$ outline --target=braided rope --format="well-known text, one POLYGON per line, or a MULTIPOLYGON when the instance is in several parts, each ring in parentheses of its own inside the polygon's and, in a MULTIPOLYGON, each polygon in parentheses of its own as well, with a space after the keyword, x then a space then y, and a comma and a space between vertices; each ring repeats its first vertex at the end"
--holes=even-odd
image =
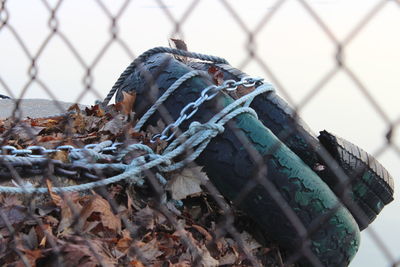
POLYGON ((137 67, 144 62, 153 55, 160 53, 168 53, 176 55, 208 61, 216 63, 227 64, 229 63, 224 59, 219 57, 192 52, 172 48, 164 47, 156 47, 146 51, 134 60, 131 63, 124 71, 117 80, 103 101, 101 105, 106 106, 114 95, 115 93, 121 86, 125 80, 134 70, 137 67))

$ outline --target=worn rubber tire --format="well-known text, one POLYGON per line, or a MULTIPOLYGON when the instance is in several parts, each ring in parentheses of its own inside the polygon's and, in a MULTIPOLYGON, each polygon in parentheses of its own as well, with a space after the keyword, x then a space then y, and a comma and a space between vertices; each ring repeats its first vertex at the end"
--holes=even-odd
MULTIPOLYGON (((354 256, 359 246, 359 229, 350 212, 344 207, 326 184, 294 153, 286 146, 267 128, 260 121, 248 114, 242 114, 229 122, 224 132, 213 138, 207 147, 195 162, 202 166, 213 183, 225 197, 231 200, 258 223, 263 232, 278 243, 282 247, 293 252, 298 250, 301 243, 298 234, 288 218, 274 199, 275 193, 283 198, 286 203, 280 203, 294 212, 306 229, 317 219, 323 217, 332 212, 327 221, 318 225, 318 230, 310 234, 310 242, 305 246, 310 246, 313 253, 324 266, 347 266, 354 256), (271 183, 276 189, 271 196, 266 188, 254 178, 261 173, 262 166, 267 167, 267 173, 261 176, 262 181, 271 183), (239 202, 234 201, 249 182, 255 184, 253 189, 239 202), (261 162, 257 163, 252 153, 260 155, 261 162)), ((144 68, 151 73, 159 90, 150 89, 143 75, 137 70, 126 79, 117 94, 117 101, 122 99, 122 90, 129 91, 136 91, 136 99, 135 112, 140 116, 150 107, 155 100, 151 95, 159 96, 176 80, 191 69, 185 65, 164 54, 159 54, 151 57, 144 64, 144 68)), ((163 103, 173 120, 178 117, 181 109, 188 103, 197 99, 201 91, 213 83, 203 77, 196 77, 187 81, 163 103)), ((230 97, 224 94, 220 94, 212 101, 204 103, 196 114, 192 117, 191 121, 206 122, 219 110, 233 101, 230 97)), ((158 111, 149 119, 148 124, 155 125, 162 116, 158 111)), ((303 257, 299 262, 305 266, 310 266, 311 262, 303 257)), ((189 122, 181 126, 182 131, 187 129, 189 122)))
POLYGON ((373 157, 363 150, 346 140, 330 133, 326 131, 321 131, 318 138, 323 145, 350 177, 361 177, 358 180, 360 184, 364 184, 367 190, 360 186, 359 190, 353 190, 368 199, 372 199, 370 207, 375 210, 381 210, 381 207, 393 201, 394 185, 393 179, 386 169, 373 157))
MULTIPOLYGON (((333 189, 336 194, 346 205, 356 219, 361 230, 365 229, 377 216, 385 206, 393 200, 393 179, 385 169, 375 160, 371 161, 372 157, 356 146, 342 139, 342 143, 349 144, 340 146, 338 142, 329 142, 326 138, 324 142, 320 142, 303 120, 297 116, 294 110, 281 98, 274 92, 268 92, 256 97, 251 106, 257 113, 263 124, 267 127, 311 168, 320 164, 330 166, 316 173, 333 189), (351 190, 343 190, 343 187, 337 186, 338 182, 337 174, 337 166, 325 162, 320 155, 327 149, 330 153, 337 150, 341 152, 332 155, 339 165, 344 171, 351 181, 351 190), (367 169, 372 170, 377 169, 374 175, 369 175, 363 176, 361 171, 356 171, 354 168, 360 169, 360 166, 367 169), (353 162, 357 164, 349 164, 345 162, 351 154, 353 162), (356 158, 361 154, 365 158, 356 158)), ((216 65, 223 73, 225 79, 231 79, 238 80, 248 75, 229 65, 223 64, 216 65)), ((196 69, 206 70, 213 64, 200 62, 193 62, 189 65, 196 69)))

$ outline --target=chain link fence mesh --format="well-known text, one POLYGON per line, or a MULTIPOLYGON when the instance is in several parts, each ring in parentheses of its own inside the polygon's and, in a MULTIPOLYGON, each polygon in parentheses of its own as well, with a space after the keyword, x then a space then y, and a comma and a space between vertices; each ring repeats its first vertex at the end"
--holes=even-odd
MULTIPOLYGON (((400 172, 398 168, 400 148, 396 131, 400 121, 397 100, 399 58, 397 28, 399 24, 400 0, 359 2, 287 0, 269 1, 161 1, 71 1, 37 1, 30 3, 2 0, 0 4, 0 91, 12 100, 2 100, 8 110, 2 111, 2 144, 24 149, 24 145, 42 145, 49 149, 70 143, 77 147, 110 139, 123 143, 122 147, 145 140, 165 127, 162 123, 141 133, 132 132, 133 115, 126 111, 126 123, 109 125, 108 135, 84 132, 88 129, 79 129, 78 121, 106 126, 114 118, 99 120, 105 110, 88 105, 103 99, 126 66, 143 51, 168 42, 169 38, 185 39, 190 51, 225 57, 239 69, 259 75, 274 84, 278 91, 313 128, 338 127, 337 131, 356 141, 385 165, 395 178, 400 172), (39 119, 26 118, 28 107, 20 99, 37 97, 56 101, 49 114, 33 111, 39 119), (87 104, 72 108, 76 112, 39 120, 45 116, 65 112, 64 102, 87 104), (47 139, 51 131, 62 132, 47 139)), ((162 177, 154 171, 144 171, 145 183, 141 186, 121 182, 76 194, 64 193, 46 195, 32 194, 23 197, 10 194, 1 194, 0 225, 0 261, 2 265, 33 266, 71 265, 110 266, 118 265, 147 266, 280 266, 298 264, 299 258, 306 258, 310 265, 323 266, 323 261, 309 247, 309 235, 322 227, 333 214, 317 217, 307 230, 270 181, 260 182, 284 212, 287 219, 303 238, 297 250, 288 252, 259 232, 253 221, 221 195, 213 183, 203 180, 202 193, 190 194, 191 198, 175 201, 166 193, 164 182, 171 186, 171 180, 204 178, 202 167, 189 162, 183 172, 162 177)), ((360 251, 355 257, 353 267, 376 261, 387 266, 397 266, 400 262, 397 243, 398 203, 396 198, 376 222, 363 231, 360 251)), ((76 183, 57 176, 74 176, 77 172, 87 180, 118 174, 117 170, 101 170, 83 166, 73 169, 47 161, 26 175, 30 183, 39 184, 51 190, 53 185, 71 185, 76 183)), ((22 170, 3 161, 1 170, 17 183, 26 183, 26 178, 19 176, 22 170)), ((254 162, 260 163, 258 174, 265 172, 260 155, 239 138, 254 162)), ((166 124, 173 122, 170 112, 165 106, 159 110, 166 124)), ((114 115, 136 100, 126 100, 114 105, 114 115)), ((244 187, 239 198, 244 199, 254 187, 254 180, 244 187)), ((62 151, 51 154, 54 160, 61 160, 67 155, 62 151)), ((106 163, 112 153, 107 152, 99 163, 106 163)), ((128 156, 128 161, 143 154, 134 154, 128 156)), ((146 82, 153 83, 158 79, 157 75, 146 82)), ((154 150, 163 150, 163 146, 155 146, 154 150)), ((49 110, 50 102, 43 103, 49 110)))

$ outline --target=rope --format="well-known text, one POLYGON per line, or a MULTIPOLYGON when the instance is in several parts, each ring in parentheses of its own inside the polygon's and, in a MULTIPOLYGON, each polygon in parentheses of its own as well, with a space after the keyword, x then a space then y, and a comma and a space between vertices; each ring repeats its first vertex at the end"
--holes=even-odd
POLYGON ((208 55, 176 49, 165 47, 155 47, 145 52, 135 59, 131 63, 124 71, 117 80, 107 95, 102 103, 102 106, 106 106, 114 95, 116 91, 120 88, 123 83, 128 76, 133 73, 134 69, 144 62, 150 57, 156 54, 161 53, 168 53, 185 57, 194 58, 202 60, 214 62, 214 63, 229 64, 225 59, 219 57, 208 55))

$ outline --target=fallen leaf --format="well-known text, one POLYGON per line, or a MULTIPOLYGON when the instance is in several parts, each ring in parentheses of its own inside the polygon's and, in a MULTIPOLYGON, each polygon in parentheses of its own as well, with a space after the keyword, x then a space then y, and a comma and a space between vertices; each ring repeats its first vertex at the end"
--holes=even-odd
POLYGON ((133 91, 130 93, 123 91, 122 92, 123 96, 123 100, 115 104, 115 108, 119 111, 124 115, 130 115, 133 109, 134 104, 136 99, 136 93, 137 92, 133 91))
MULTIPOLYGON (((13 206, 0 207, 0 212, 5 216, 10 224, 13 225, 24 222, 28 216, 26 207, 17 205, 13 205, 13 206)), ((6 226, 7 225, 5 221, 0 216, 0 228, 2 228, 6 226)))
POLYGON ((216 85, 221 85, 224 81, 224 75, 220 68, 214 65, 213 65, 208 68, 208 72, 211 76, 213 81, 216 85))
POLYGON ((61 220, 58 226, 57 230, 58 234, 64 235, 69 232, 69 228, 74 221, 74 214, 78 214, 82 208, 78 201, 79 201, 80 197, 78 192, 65 193, 61 196, 52 191, 52 185, 50 181, 46 179, 46 184, 49 190, 49 194, 53 202, 56 206, 60 207, 61 211, 61 220))
POLYGON ((81 113, 77 113, 72 115, 73 121, 73 132, 80 133, 80 134, 85 133, 86 127, 85 119, 81 113))
POLYGON ((59 150, 61 151, 57 151, 53 153, 50 153, 48 157, 54 160, 58 160, 64 163, 68 163, 70 162, 68 158, 69 152, 64 150, 59 150))
POLYGON ((206 241, 210 241, 212 240, 212 236, 211 235, 207 230, 202 227, 198 225, 193 224, 191 227, 195 229, 200 233, 203 235, 206 240, 206 241))
POLYGON ((173 199, 178 200, 184 199, 188 196, 192 196, 199 193, 203 192, 200 186, 204 181, 208 179, 207 175, 203 172, 201 172, 202 167, 198 166, 190 168, 185 168, 179 173, 172 175, 172 179, 168 182, 167 187, 170 192, 173 199))
POLYGON ((47 241, 49 239, 53 240, 54 242, 55 238, 52 232, 52 226, 49 224, 41 224, 43 225, 38 225, 35 227, 37 238, 39 242, 39 247, 46 247, 47 241))
POLYGON ((105 115, 105 111, 104 110, 100 105, 96 104, 97 105, 91 106, 91 108, 86 107, 85 110, 87 116, 91 116, 102 117, 105 115))
POLYGON ((245 231, 240 234, 240 235, 242 239, 243 240, 245 245, 249 251, 252 251, 261 247, 262 247, 254 238, 254 237, 249 234, 249 233, 245 231))
MULTIPOLYGON (((182 40, 178 39, 170 38, 170 41, 173 41, 171 42, 169 42, 170 47, 173 48, 185 51, 188 51, 186 43, 182 40)), ((188 62, 188 58, 184 56, 174 55, 175 59, 176 59, 182 62, 186 63, 188 62)))
POLYGON ((170 38, 170 39, 173 43, 173 46, 177 49, 181 50, 188 51, 187 45, 183 40, 179 39, 170 38))
POLYGON ((125 228, 122 232, 122 238, 119 239, 116 245, 116 249, 124 253, 126 253, 130 246, 132 242, 132 240, 130 232, 126 229, 125 228))
POLYGON ((238 86, 235 92, 237 97, 235 98, 239 98, 248 94, 254 91, 255 90, 255 86, 250 87, 246 87, 242 85, 241 85, 239 86, 238 86))
POLYGON ((219 266, 219 261, 214 258, 210 255, 210 253, 204 245, 201 245, 199 253, 201 256, 201 262, 202 266, 206 267, 210 267, 219 266))
POLYGON ((55 205, 61 207, 63 202, 63 200, 58 194, 53 191, 53 188, 51 180, 47 179, 46 180, 46 186, 49 192, 49 194, 51 199, 55 205))
POLYGON ((151 262, 155 260, 158 257, 164 254, 163 253, 163 252, 158 249, 157 239, 152 239, 150 242, 146 243, 145 243, 141 241, 135 242, 134 245, 138 250, 139 255, 145 259, 149 262, 151 262))
POLYGON ((232 265, 236 262, 238 258, 237 257, 234 253, 229 252, 219 259, 219 265, 232 265))
POLYGON ((9 206, 21 205, 22 203, 20 199, 15 195, 6 195, 2 194, 1 196, 0 194, 0 203, 2 203, 2 206, 3 208, 9 206))
POLYGON ((25 142, 30 140, 34 140, 37 134, 41 132, 44 128, 44 127, 31 126, 26 123, 21 122, 19 125, 14 126, 9 134, 9 138, 12 138, 16 140, 21 140, 19 141, 25 142))
POLYGON ((118 234, 121 230, 121 219, 117 216, 111 211, 111 207, 108 201, 98 195, 90 196, 90 200, 83 207, 80 217, 81 220, 85 221, 94 213, 98 213, 100 217, 102 225, 110 230, 114 231, 118 234))
POLYGON ((76 111, 78 114, 81 110, 79 106, 76 102, 75 104, 71 105, 68 109, 68 111, 76 111))
POLYGON ((136 267, 145 267, 145 265, 140 261, 136 260, 132 260, 130 263, 131 266, 136 267))
POLYGON ((140 210, 134 214, 134 223, 139 226, 149 230, 151 230, 154 228, 155 224, 155 219, 154 210, 146 206, 146 207, 140 210))
POLYGON ((112 120, 107 122, 99 131, 108 132, 109 132, 114 135, 117 135, 123 128, 126 123, 128 117, 122 114, 117 114, 112 120))
MULTIPOLYGON (((34 267, 38 265, 36 265, 36 261, 43 256, 42 250, 39 249, 31 250, 22 249, 21 251, 23 252, 26 259, 30 265, 34 267)), ((25 266, 24 262, 21 261, 23 260, 21 260, 16 263, 17 266, 25 266), (20 264, 22 265, 19 265, 20 264)))

